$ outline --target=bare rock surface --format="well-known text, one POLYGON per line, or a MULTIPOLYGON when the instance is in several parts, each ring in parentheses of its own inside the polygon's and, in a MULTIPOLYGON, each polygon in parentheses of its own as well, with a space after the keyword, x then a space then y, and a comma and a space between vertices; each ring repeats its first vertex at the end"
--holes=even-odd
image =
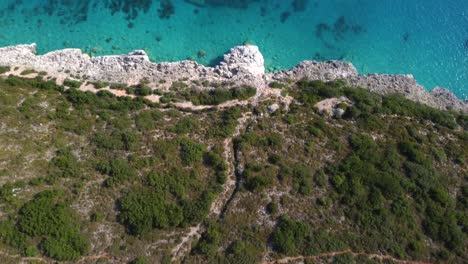
POLYGON ((104 81, 134 85, 144 80, 152 87, 156 89, 166 89, 174 82, 181 79, 192 80, 204 80, 217 83, 228 82, 233 82, 237 85, 251 85, 262 91, 268 90, 268 83, 272 81, 296 81, 304 78, 312 80, 328 81, 342 79, 349 85, 355 87, 362 87, 381 94, 400 93, 409 99, 441 109, 459 111, 468 113, 468 102, 460 100, 452 93, 446 89, 438 87, 429 92, 416 82, 412 75, 359 74, 354 66, 350 63, 338 61, 319 62, 313 61, 304 61, 291 69, 273 73, 265 73, 264 58, 257 46, 250 45, 234 47, 224 56, 224 60, 218 65, 214 67, 208 67, 193 61, 151 63, 145 51, 139 50, 123 55, 91 57, 78 49, 67 49, 55 51, 42 55, 36 55, 36 44, 4 47, 0 49, 0 66, 18 66, 46 72, 57 79, 72 78, 94 81, 104 81))

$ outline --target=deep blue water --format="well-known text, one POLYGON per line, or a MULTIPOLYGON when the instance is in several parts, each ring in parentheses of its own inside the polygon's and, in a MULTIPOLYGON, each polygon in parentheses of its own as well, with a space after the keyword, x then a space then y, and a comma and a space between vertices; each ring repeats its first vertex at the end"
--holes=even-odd
POLYGON ((462 99, 468 98, 468 0, 249 0, 202 0, 197 2, 217 3, 224 2, 229 4, 197 6, 182 0, 138 0, 0 0, 0 46, 36 42, 40 53, 63 48, 79 48, 92 55, 115 54, 126 53, 135 49, 145 49, 153 61, 173 61, 191 58, 205 64, 215 64, 220 56, 234 46, 248 42, 259 45, 270 71, 293 66, 302 60, 311 59, 322 60, 339 59, 353 62, 361 73, 412 73, 418 81, 429 89, 435 86, 447 87, 462 99))

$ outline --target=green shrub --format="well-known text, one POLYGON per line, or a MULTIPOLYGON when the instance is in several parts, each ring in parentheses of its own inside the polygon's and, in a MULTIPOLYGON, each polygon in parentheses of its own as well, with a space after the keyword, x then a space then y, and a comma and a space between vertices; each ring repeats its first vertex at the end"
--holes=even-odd
POLYGON ((300 254, 304 247, 311 232, 310 227, 306 224, 290 219, 287 215, 283 215, 278 221, 274 231, 271 236, 273 246, 274 250, 280 253, 287 255, 291 255, 300 254))
POLYGON ((77 89, 81 87, 82 83, 78 81, 69 79, 65 79, 63 83, 63 85, 69 87, 69 88, 73 88, 77 89))
POLYGON ((21 75, 27 75, 31 74, 36 73, 36 71, 32 69, 25 69, 27 70, 23 70, 20 74, 21 75))
POLYGON ((132 264, 147 264, 148 262, 146 257, 142 256, 138 257, 129 263, 132 264))
POLYGON ((135 169, 129 165, 128 161, 120 159, 114 159, 110 161, 98 164, 97 169, 102 173, 109 175, 110 177, 105 180, 105 184, 107 187, 111 187, 121 183, 127 181, 134 179, 138 175, 135 169))
POLYGON ((163 193, 170 193, 176 197, 181 198, 185 195, 186 191, 186 186, 190 184, 188 179, 195 180, 190 178, 190 175, 181 169, 181 168, 175 167, 170 169, 167 172, 159 173, 155 171, 150 172, 147 177, 147 181, 149 186, 154 187, 156 191, 163 193))
POLYGON ((141 131, 147 131, 152 130, 156 128, 158 123, 157 122, 161 120, 163 116, 163 115, 159 110, 153 109, 155 110, 144 111, 138 114, 135 118, 135 123, 137 128, 141 131))
POLYGON ((181 94, 185 99, 190 101, 196 105, 218 105, 227 101, 234 100, 245 100, 255 95, 256 93, 256 89, 252 87, 248 86, 241 86, 241 87, 225 89, 227 88, 216 88, 208 91, 204 90, 197 90, 193 89, 181 94))
POLYGON ((27 244, 27 236, 23 233, 19 231, 16 225, 13 221, 10 220, 0 221, 0 241, 7 245, 17 249, 21 252, 23 253, 24 250, 26 250, 27 244))
POLYGON ((108 82, 103 82, 99 81, 97 82, 93 82, 91 83, 95 89, 101 89, 106 87, 110 85, 109 84, 108 82))
POLYGON ((50 191, 44 191, 36 195, 34 199, 25 204, 21 209, 19 213, 18 226, 19 230, 30 237, 43 237, 44 239, 40 246, 47 256, 61 261, 68 260, 75 260, 86 253, 88 249, 88 240, 80 234, 75 215, 74 215, 65 199, 63 192, 52 190, 50 191))
POLYGON ((99 148, 111 150, 124 150, 128 151, 133 150, 136 148, 138 141, 138 135, 130 131, 116 131, 109 135, 101 133, 96 134, 94 138, 94 142, 97 146, 99 148))
POLYGON ((273 202, 268 203, 266 207, 266 212, 271 215, 276 215, 278 213, 279 207, 278 209, 278 205, 277 203, 272 201, 273 202))
POLYGON ((140 84, 133 87, 126 88, 127 93, 129 94, 133 94, 139 96, 144 96, 151 95, 152 93, 152 89, 145 84, 140 84))
POLYGON ((10 71, 11 68, 8 66, 0 66, 0 74, 3 74, 10 71))
POLYGON ((205 150, 205 146, 202 144, 193 141, 193 140, 186 138, 184 138, 179 141, 180 147, 180 157, 182 161, 182 165, 189 166, 195 163, 201 162, 203 159, 203 154, 205 150))
POLYGON ((286 87, 286 85, 282 83, 274 81, 272 82, 271 82, 267 85, 271 88, 278 89, 282 89, 286 87))
POLYGON ((80 170, 78 161, 76 157, 72 154, 70 149, 66 148, 67 149, 59 149, 56 154, 56 155, 51 161, 51 172, 54 176, 56 175, 60 177, 75 177, 79 176, 80 170))
POLYGON ((237 124, 237 119, 241 117, 242 113, 240 108, 238 107, 231 107, 221 113, 221 119, 220 121, 215 123, 215 126, 211 127, 208 132, 210 136, 217 138, 224 138, 229 136, 232 135, 237 124))
POLYGON ((210 223, 207 228, 206 231, 202 234, 201 238, 196 247, 195 250, 197 253, 202 254, 208 256, 214 256, 219 247, 219 243, 221 242, 221 233, 219 225, 215 223, 210 223))
POLYGON ((126 225, 128 233, 135 235, 140 235, 148 232, 154 228, 164 229, 173 226, 178 226, 183 220, 183 216, 181 208, 174 204, 165 202, 164 197, 159 194, 159 193, 144 189, 140 190, 133 190, 123 196, 119 201, 119 222, 126 225))
POLYGON ((302 103, 307 106, 311 106, 320 101, 329 98, 338 97, 343 94, 342 88, 342 84, 336 81, 332 82, 312 81, 302 80, 297 83, 298 92, 293 92, 292 95, 302 103))
POLYGON ((186 117, 182 119, 174 126, 173 131, 178 134, 186 134, 192 132, 199 124, 199 122, 193 118, 191 117, 186 117))
POLYGON ((181 205, 183 209, 183 213, 184 217, 183 225, 186 225, 200 222, 205 218, 209 211, 212 203, 215 197, 213 193, 205 191, 203 192, 198 200, 182 200, 181 205))
POLYGON ((312 183, 313 177, 311 169, 305 166, 301 165, 298 165, 293 168, 293 189, 299 193, 303 195, 305 195, 310 194, 312 186, 312 183))

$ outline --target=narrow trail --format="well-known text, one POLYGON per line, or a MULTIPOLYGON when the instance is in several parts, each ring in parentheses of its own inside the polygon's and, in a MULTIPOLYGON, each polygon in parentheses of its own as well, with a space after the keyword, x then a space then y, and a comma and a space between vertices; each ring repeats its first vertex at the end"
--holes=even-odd
MULTIPOLYGON (((240 135, 243 128, 244 130, 251 113, 244 113, 237 121, 237 125, 232 135, 224 140, 223 145, 223 155, 225 160, 228 164, 228 177, 225 184, 223 186, 223 191, 217 196, 210 209, 209 216, 215 218, 221 217, 232 199, 238 184, 238 179, 236 172, 235 150, 233 144, 233 139, 240 135)), ((242 101, 235 100, 229 101, 217 106, 196 106, 189 102, 174 105, 177 107, 189 110, 196 111, 213 108, 220 109, 249 104, 256 105, 261 102, 261 98, 265 99, 277 95, 281 96, 279 92, 267 87, 258 87, 257 92, 252 98, 242 101)), ((201 224, 191 227, 189 232, 183 237, 181 242, 174 247, 171 251, 172 261, 175 262, 183 258, 190 252, 192 243, 195 238, 199 238, 205 230, 201 224)))
MULTIPOLYGON (((49 263, 57 263, 57 261, 44 257, 24 257, 16 254, 14 255, 1 251, 0 250, 0 255, 8 258, 15 259, 19 259, 18 263, 28 263, 32 261, 36 262, 49 263)), ((113 256, 107 253, 100 253, 102 254, 87 256, 83 257, 75 262, 76 263, 83 263, 87 261, 97 260, 101 259, 105 259, 110 260, 115 259, 113 256)))
POLYGON ((303 256, 287 257, 280 259, 268 262, 263 262, 260 264, 285 264, 307 260, 312 260, 310 261, 318 260, 322 258, 328 258, 343 255, 349 254, 353 256, 353 257, 357 257, 362 256, 367 257, 370 259, 376 259, 382 261, 389 260, 401 264, 431 264, 428 262, 414 261, 408 260, 404 260, 398 259, 388 255, 375 254, 363 253, 358 253, 354 252, 350 249, 346 250, 333 252, 322 253, 314 256, 303 256))
POLYGON ((0 250, 0 255, 8 258, 15 259, 19 259, 21 262, 18 263, 24 263, 32 261, 47 263, 51 262, 51 260, 45 258, 39 257, 23 257, 19 255, 14 255, 1 251, 0 250))
MULTIPOLYGON (((212 204, 208 215, 214 218, 218 218, 232 196, 237 184, 237 180, 234 156, 233 139, 238 136, 239 136, 249 117, 248 113, 244 113, 242 117, 237 120, 237 125, 232 135, 224 140, 223 145, 223 155, 228 165, 228 177, 225 184, 222 186, 223 190, 216 198, 212 204)), ((188 253, 190 252, 193 239, 201 237, 201 235, 205 230, 201 224, 191 227, 189 232, 183 237, 181 242, 174 247, 171 251, 172 261, 176 261, 184 257, 188 253)))

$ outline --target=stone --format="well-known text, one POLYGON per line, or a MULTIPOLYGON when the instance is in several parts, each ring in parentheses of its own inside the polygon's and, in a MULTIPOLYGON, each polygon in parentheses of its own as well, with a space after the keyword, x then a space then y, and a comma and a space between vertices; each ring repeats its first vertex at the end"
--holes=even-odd
POLYGON ((258 47, 253 45, 246 45, 244 46, 238 46, 231 49, 230 52, 224 55, 224 60, 216 68, 221 75, 229 78, 236 74, 240 72, 244 72, 249 73, 252 75, 257 76, 265 74, 264 60, 263 56, 260 52, 258 47))
POLYGON ((344 109, 340 108, 335 108, 333 113, 333 117, 336 118, 340 118, 344 115, 345 111, 344 109))
POLYGON ((276 103, 273 104, 268 106, 267 109, 270 114, 273 114, 279 110, 280 106, 276 103))

